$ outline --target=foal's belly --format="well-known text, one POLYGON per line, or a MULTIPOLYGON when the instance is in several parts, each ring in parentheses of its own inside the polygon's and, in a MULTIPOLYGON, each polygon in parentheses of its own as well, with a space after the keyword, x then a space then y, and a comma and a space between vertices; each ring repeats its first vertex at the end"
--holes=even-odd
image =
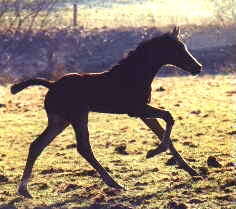
POLYGON ((104 113, 122 114, 128 114, 130 112, 130 108, 129 108, 126 106, 124 106, 124 107, 120 105, 120 106, 116 104, 93 104, 89 105, 89 111, 93 112, 104 113))

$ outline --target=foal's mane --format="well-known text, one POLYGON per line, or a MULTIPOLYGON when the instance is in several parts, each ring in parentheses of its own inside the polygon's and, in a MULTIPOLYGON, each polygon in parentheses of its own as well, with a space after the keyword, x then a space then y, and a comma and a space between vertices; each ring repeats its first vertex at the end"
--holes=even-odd
POLYGON ((131 50, 116 64, 110 69, 111 71, 117 68, 119 68, 119 70, 124 69, 125 71, 125 68, 120 68, 126 65, 130 65, 129 66, 137 64, 140 60, 143 60, 145 56, 146 48, 154 42, 154 41, 157 42, 162 39, 165 38, 176 39, 176 37, 172 37, 174 36, 169 32, 165 33, 161 33, 161 35, 157 35, 150 39, 142 41, 135 49, 131 50))
MULTIPOLYGON (((137 62, 138 57, 139 58, 143 58, 144 53, 146 45, 152 41, 152 39, 150 40, 145 40, 140 43, 135 49, 131 50, 127 53, 125 55, 118 63, 117 65, 119 65, 128 64, 126 63, 132 64, 132 62, 137 62)), ((115 68, 116 66, 116 65, 114 66, 115 68)))

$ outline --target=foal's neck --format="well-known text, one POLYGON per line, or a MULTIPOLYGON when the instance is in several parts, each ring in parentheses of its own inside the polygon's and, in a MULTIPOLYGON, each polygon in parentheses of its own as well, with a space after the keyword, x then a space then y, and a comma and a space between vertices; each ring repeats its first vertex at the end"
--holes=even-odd
POLYGON ((130 86, 131 84, 135 85, 140 84, 141 86, 144 85, 151 85, 152 82, 156 74, 163 65, 164 64, 159 63, 158 65, 156 62, 155 66, 150 63, 149 64, 147 60, 143 60, 141 57, 141 59, 136 61, 135 63, 133 62, 126 61, 114 66, 110 71, 110 72, 115 78, 119 77, 121 83, 122 82, 128 82, 130 86))

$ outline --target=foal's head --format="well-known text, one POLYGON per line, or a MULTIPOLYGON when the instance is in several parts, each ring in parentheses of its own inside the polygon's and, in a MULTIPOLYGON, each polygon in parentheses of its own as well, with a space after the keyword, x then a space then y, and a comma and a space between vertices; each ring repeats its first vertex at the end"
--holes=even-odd
MULTIPOLYGON (((179 28, 175 27, 172 32, 167 33, 160 37, 155 38, 151 40, 150 39, 149 46, 151 47, 152 59, 152 63, 155 62, 155 55, 161 56, 163 63, 161 64, 170 64, 178 67, 194 75, 198 74, 201 72, 202 66, 190 53, 187 48, 185 44, 179 39, 179 35, 180 31, 179 28)), ((158 59, 157 57, 156 60, 158 59)))

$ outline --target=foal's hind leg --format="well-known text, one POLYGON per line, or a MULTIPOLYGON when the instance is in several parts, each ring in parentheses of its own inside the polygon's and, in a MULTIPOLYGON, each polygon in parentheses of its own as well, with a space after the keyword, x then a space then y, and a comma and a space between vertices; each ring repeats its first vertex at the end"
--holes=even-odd
POLYGON ((107 172, 100 164, 96 159, 92 151, 89 141, 88 122, 88 112, 84 113, 83 114, 80 118, 73 121, 72 124, 73 127, 76 135, 77 145, 77 149, 80 154, 96 169, 101 176, 104 181, 107 185, 118 189, 122 189, 122 186, 121 186, 113 180, 113 179, 107 172))
POLYGON ((56 115, 48 115, 48 125, 47 127, 41 135, 30 145, 29 152, 26 164, 21 182, 18 191, 20 194, 28 198, 32 198, 32 197, 27 190, 27 186, 32 170, 34 164, 37 158, 46 146, 61 132, 69 125, 69 123, 60 117, 56 115))
MULTIPOLYGON (((197 174, 197 172, 190 167, 184 160, 175 148, 173 144, 171 138, 170 141, 169 148, 172 154, 175 158, 180 167, 186 171, 192 176, 196 176, 197 174)), ((141 118, 142 121, 157 135, 160 140, 164 139, 163 138, 164 130, 156 119, 149 119, 141 118)), ((147 158, 149 158, 154 156, 157 154, 158 154, 156 150, 158 149, 153 149, 155 150, 150 150, 147 154, 147 158)))
POLYGON ((169 112, 164 110, 152 107, 153 106, 146 105, 143 110, 140 116, 142 118, 146 118, 150 119, 159 118, 163 119, 166 123, 166 128, 162 135, 162 138, 161 143, 156 150, 156 153, 154 154, 158 154, 167 150, 168 149, 171 142, 170 139, 170 135, 174 124, 174 120, 169 112))

